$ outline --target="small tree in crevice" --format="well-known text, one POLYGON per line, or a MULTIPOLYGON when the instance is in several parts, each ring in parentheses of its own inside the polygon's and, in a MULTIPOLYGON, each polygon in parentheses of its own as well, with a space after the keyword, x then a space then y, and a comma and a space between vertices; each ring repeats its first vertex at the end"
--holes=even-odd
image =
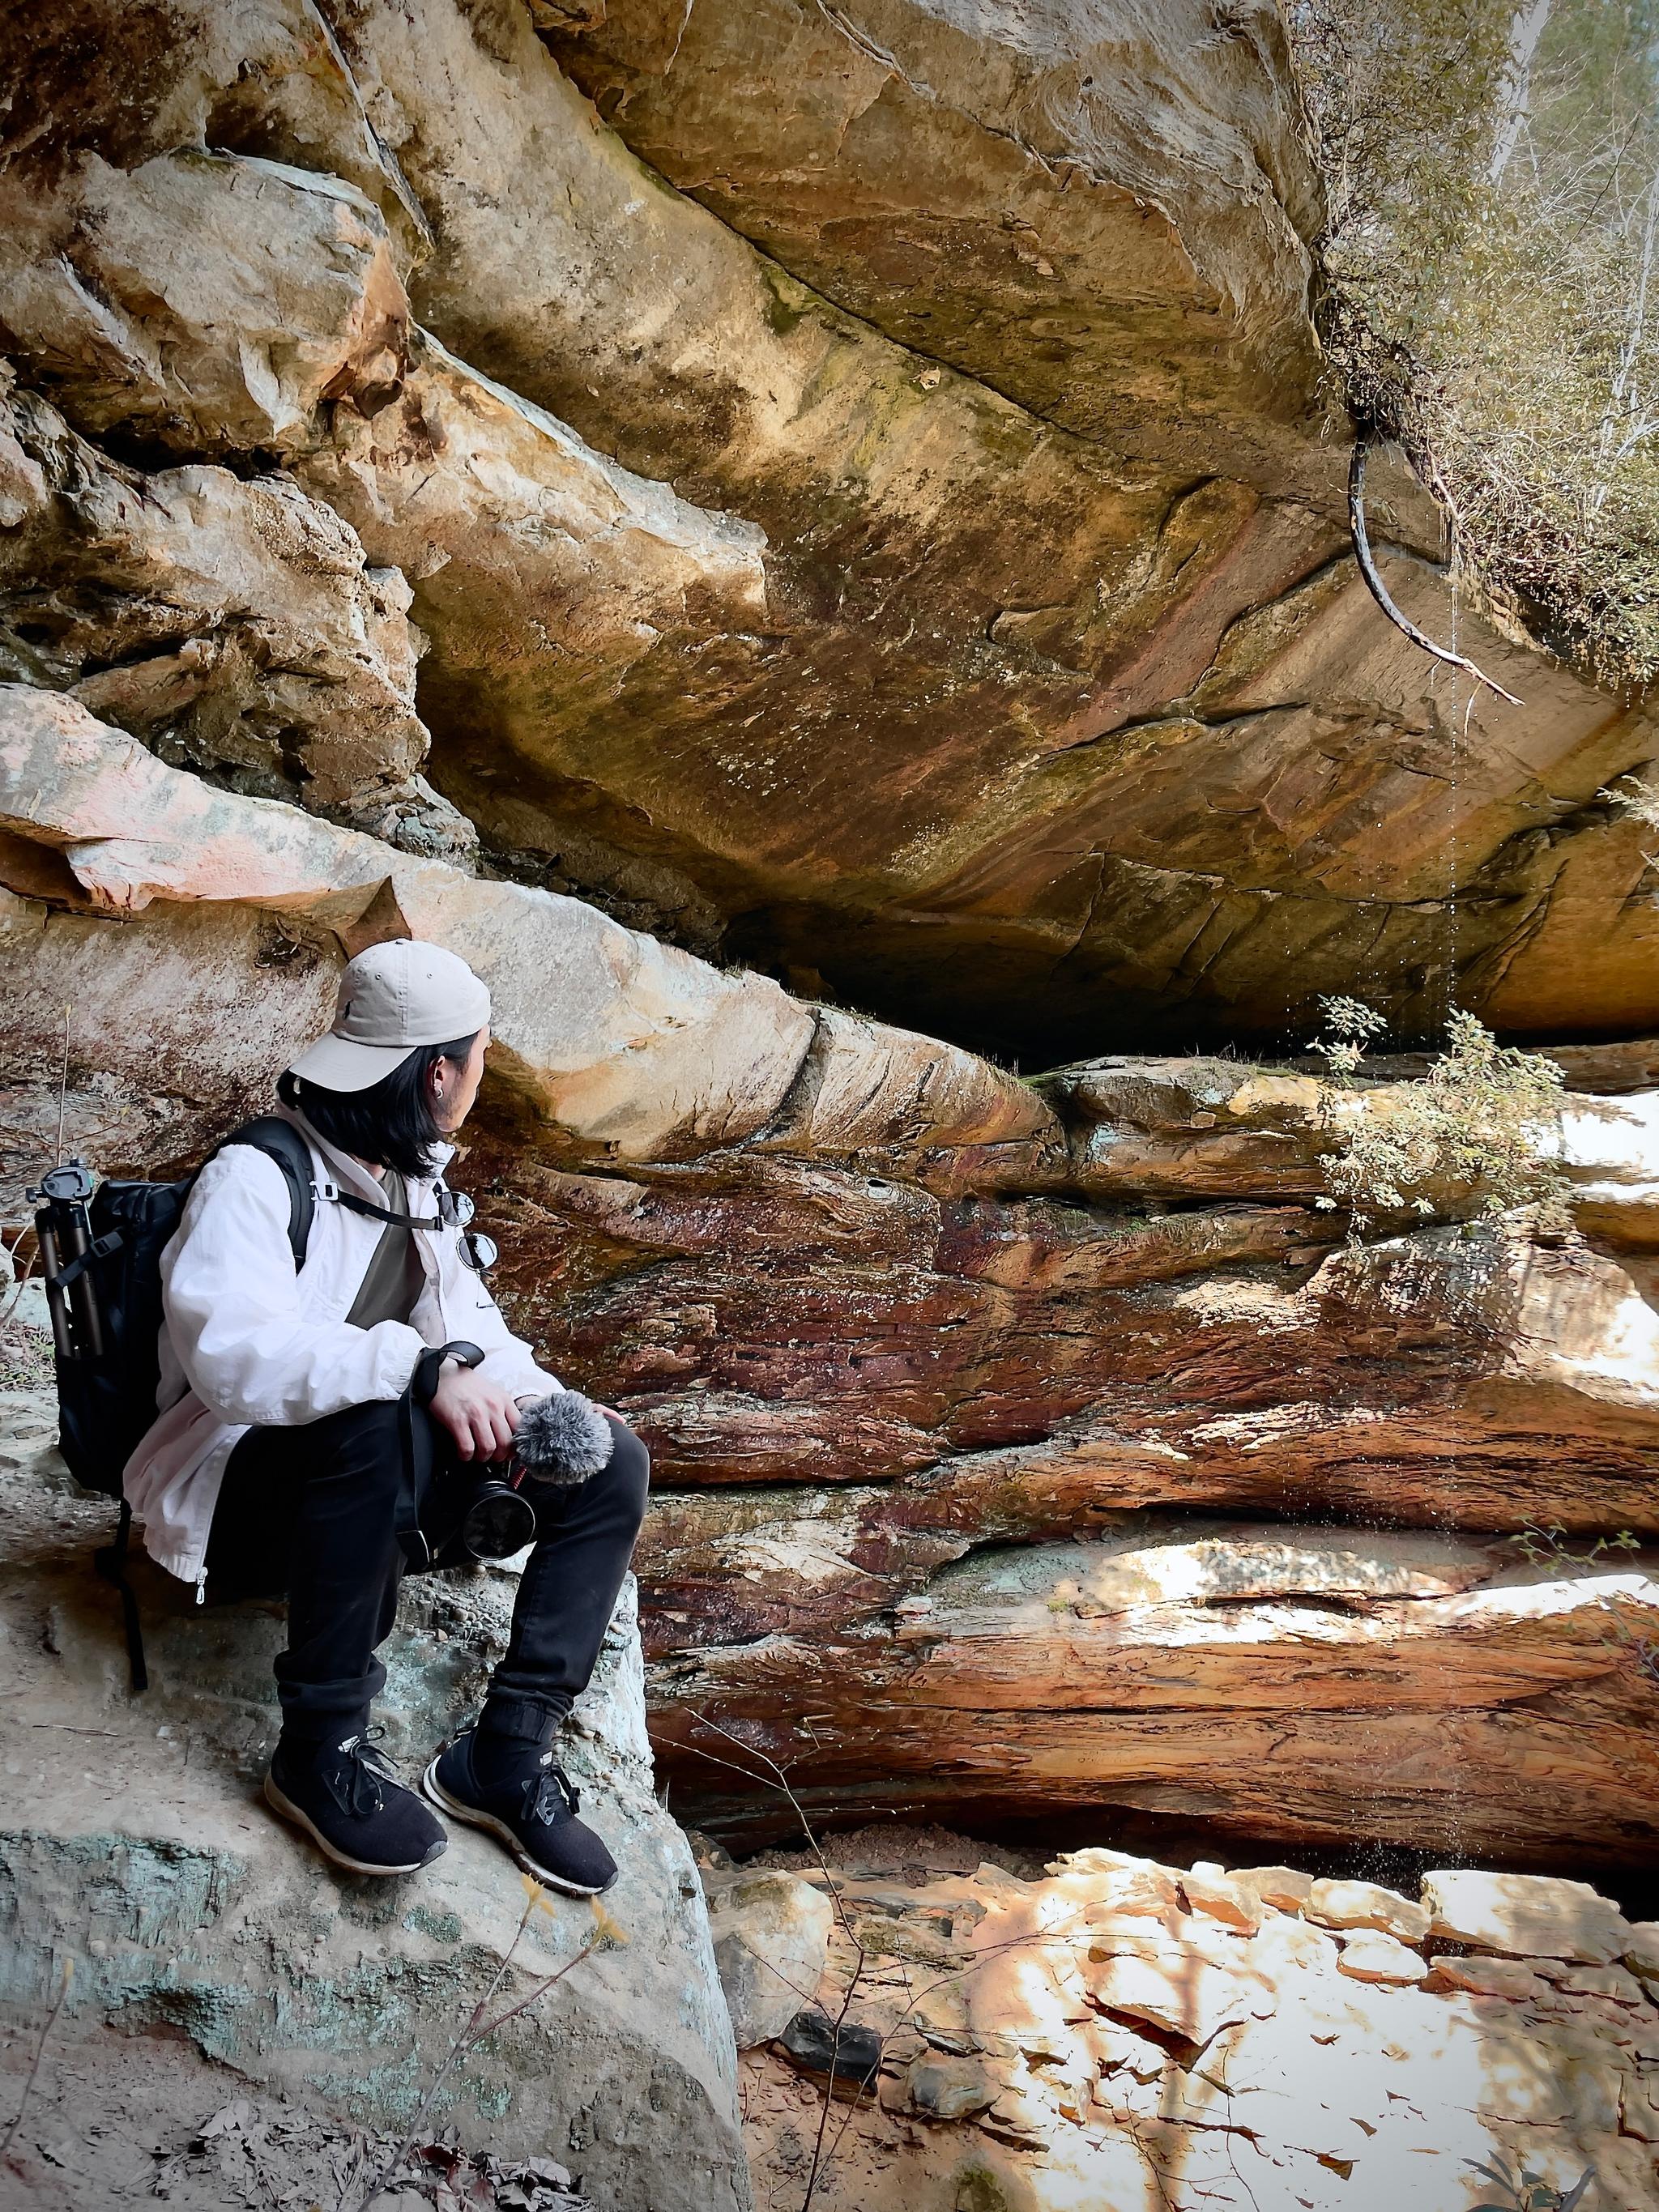
POLYGON ((1396 440, 1448 525, 1452 571, 1512 631, 1517 623, 1607 684, 1638 689, 1659 672, 1659 16, 1655 0, 1287 0, 1284 16, 1312 152, 1325 184, 1327 222, 1316 246, 1321 336, 1352 415, 1366 434, 1396 440))
POLYGON ((1537 1208, 1540 1227, 1557 1233, 1571 1225, 1559 1163, 1562 1071, 1540 1055, 1503 1046, 1474 1015, 1457 1009, 1447 1023, 1447 1048, 1422 1079, 1358 1091, 1365 1051, 1385 1027, 1376 1012, 1351 997, 1322 998, 1325 1030, 1311 1048, 1325 1060, 1334 1083, 1322 1110, 1334 1142, 1322 1156, 1327 1189, 1315 1202, 1322 1210, 1346 1210, 1351 1243, 1376 1230, 1442 1214, 1499 1213, 1522 1206, 1537 1208))

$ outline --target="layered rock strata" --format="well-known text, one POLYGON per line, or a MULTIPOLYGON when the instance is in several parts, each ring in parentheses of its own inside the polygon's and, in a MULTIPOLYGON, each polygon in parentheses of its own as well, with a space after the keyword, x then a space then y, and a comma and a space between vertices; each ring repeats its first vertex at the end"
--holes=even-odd
POLYGON ((1302 1844, 1381 1832, 1537 1862, 1571 1840, 1610 1865, 1653 1856, 1651 1558, 1589 1555, 1599 1537, 1657 1534, 1649 1097, 1640 1052, 1571 1062, 1601 1092, 1568 1098, 1563 1148, 1593 1237, 1510 1218, 1443 1223, 1355 1250, 1314 1203, 1324 1111, 1386 1111, 1387 1087, 1324 1103, 1308 1077, 1224 1063, 1102 1063, 1027 1085, 953 1048, 819 1006, 638 937, 578 902, 465 874, 272 804, 213 792, 66 700, 20 685, 0 693, 0 878, 10 885, 13 1172, 22 1181, 55 1125, 63 1006, 72 1006, 69 1132, 104 1165, 182 1165, 324 1020, 344 952, 384 934, 435 935, 471 958, 495 992, 498 1063, 467 1170, 506 1246, 502 1289, 559 1370, 631 1415, 654 1450, 658 1490, 641 1553, 659 1749, 683 1801, 735 1831, 776 1826, 777 1798, 711 1763, 710 1723, 788 1762, 818 1810, 950 1802, 988 1817, 1118 1808, 1198 1814, 1302 1844), (1532 1565, 1509 1540, 1529 1524, 1559 1529, 1532 1565))
MULTIPOLYGON (((797 1863, 796 1875, 836 1900, 831 1953, 807 2014, 878 2064, 868 2089, 840 2085, 817 2154, 814 2201, 949 2212, 966 2203, 1006 2212, 1071 2212, 1074 2206, 1324 2212, 1407 2200, 1424 2212, 1466 2212, 1483 2186, 1474 2162, 1528 2171, 1563 2196, 1588 2179, 1588 2201, 1644 2207, 1659 2193, 1659 1992, 1653 1923, 1630 1925, 1607 1899, 1577 1881, 1431 1874, 1419 1899, 1368 1882, 1317 1881, 1280 1867, 1169 1866, 1093 1849, 1016 1875, 939 1831, 886 1826, 833 1843, 829 1869, 797 1863)), ((799 2203, 825 2095, 823 2063, 799 2023, 743 2059, 747 2131, 758 2204, 781 2211, 799 2203)))
MULTIPOLYGON (((1606 1868, 1652 1863, 1659 1850, 1659 1794, 1650 1751, 1659 1718, 1659 1680, 1640 1656, 1659 1649, 1659 1553, 1637 1553, 1601 1571, 1526 1566, 1498 1546, 1428 1535, 1376 1537, 1354 1530, 1121 1516, 1111 1534, 1081 1542, 976 1550, 885 1613, 666 1658, 659 1671, 658 1759, 696 1792, 702 1816, 731 1833, 788 1835, 797 1814, 766 1783, 775 1761, 811 1816, 951 1817, 985 1828, 1015 1819, 1133 1808, 1304 1851, 1366 1836, 1394 1845, 1553 1864, 1571 1834, 1577 1863, 1606 1868)), ((817 1576, 820 1603, 851 1563, 805 1520, 729 1544, 720 1562, 733 1578, 790 1561, 817 1576)))

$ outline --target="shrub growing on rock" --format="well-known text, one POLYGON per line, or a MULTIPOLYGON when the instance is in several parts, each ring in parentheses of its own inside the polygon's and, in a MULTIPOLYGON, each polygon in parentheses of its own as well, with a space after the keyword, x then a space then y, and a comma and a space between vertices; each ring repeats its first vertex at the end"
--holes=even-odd
POLYGON ((1447 1024, 1447 1048, 1421 1080, 1361 1091, 1356 1086, 1366 1046, 1381 1034, 1381 1018, 1358 1000, 1340 997, 1322 1000, 1327 1031, 1314 1045, 1334 1078, 1324 1112, 1334 1141, 1322 1156, 1328 1191, 1315 1201, 1323 1210, 1346 1209, 1355 1242, 1379 1224, 1443 1213, 1498 1212, 1524 1205, 1540 1208, 1542 1226, 1558 1231, 1569 1225, 1559 1159, 1563 1074, 1554 1063, 1537 1054, 1502 1045, 1472 1013, 1455 1010, 1447 1024))

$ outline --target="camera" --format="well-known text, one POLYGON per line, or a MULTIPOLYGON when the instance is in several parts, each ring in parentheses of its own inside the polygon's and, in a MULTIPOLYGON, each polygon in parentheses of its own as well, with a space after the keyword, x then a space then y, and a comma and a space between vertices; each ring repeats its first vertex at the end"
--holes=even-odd
POLYGON ((538 1518, 532 1501, 509 1480, 491 1474, 475 1483, 464 1510, 457 1533, 460 1544, 472 1559, 482 1561, 495 1561, 515 1555, 535 1539, 538 1518))
MULTIPOLYGON (((464 1491, 448 1540, 475 1560, 493 1561, 512 1557, 534 1540, 537 1530, 536 1492, 573 1487, 590 1479, 608 1463, 615 1443, 611 1424, 602 1409, 579 1392, 556 1389, 524 1409, 508 1469, 453 1468, 448 1478, 464 1491)), ((413 1387, 417 1403, 429 1405, 444 1358, 453 1358, 468 1368, 482 1364, 484 1352, 471 1342, 456 1341, 427 1352, 419 1362, 413 1387)))
POLYGON ((475 1484, 460 1523, 460 1541, 474 1559, 494 1559, 510 1556, 534 1540, 537 1521, 533 1493, 573 1487, 590 1479, 608 1463, 615 1443, 611 1426, 601 1409, 580 1393, 559 1389, 525 1408, 515 1439, 512 1462, 518 1481, 488 1474, 475 1484))

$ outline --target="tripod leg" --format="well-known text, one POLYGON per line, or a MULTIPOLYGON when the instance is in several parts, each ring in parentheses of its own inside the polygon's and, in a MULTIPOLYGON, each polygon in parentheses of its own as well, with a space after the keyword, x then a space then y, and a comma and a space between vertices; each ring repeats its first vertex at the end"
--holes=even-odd
POLYGON ((94 1552, 95 1571, 119 1591, 130 1665, 131 1686, 135 1693, 142 1693, 148 1688, 148 1674, 137 1601, 127 1577, 126 1566, 132 1520, 131 1505, 124 1498, 114 1543, 94 1552))

